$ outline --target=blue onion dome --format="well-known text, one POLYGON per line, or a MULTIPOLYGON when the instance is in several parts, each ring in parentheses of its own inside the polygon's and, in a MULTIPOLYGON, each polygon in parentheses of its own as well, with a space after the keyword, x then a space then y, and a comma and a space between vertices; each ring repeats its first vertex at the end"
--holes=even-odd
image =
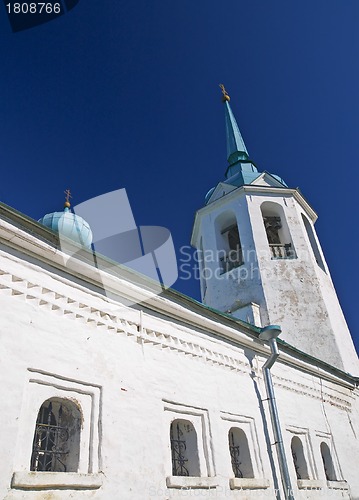
POLYGON ((37 221, 60 235, 70 239, 78 244, 87 248, 91 247, 93 237, 91 229, 88 223, 81 217, 73 213, 70 209, 70 205, 69 201, 70 193, 66 191, 67 198, 64 207, 64 211, 60 212, 55 212, 47 214, 37 221))

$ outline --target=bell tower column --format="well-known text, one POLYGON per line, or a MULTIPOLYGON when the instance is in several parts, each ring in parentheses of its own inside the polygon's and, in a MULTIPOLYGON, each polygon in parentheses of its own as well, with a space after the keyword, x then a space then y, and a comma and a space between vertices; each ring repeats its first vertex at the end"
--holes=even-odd
POLYGON ((260 173, 250 158, 229 103, 229 96, 222 86, 226 124, 228 164, 224 180, 206 194, 205 205, 196 214, 192 237, 192 244, 202 257, 200 267, 202 300, 206 305, 231 314, 237 318, 262 327, 272 324, 281 324, 283 340, 300 350, 354 375, 359 375, 358 358, 343 314, 314 227, 317 216, 298 189, 289 188, 279 176, 265 171, 260 173))

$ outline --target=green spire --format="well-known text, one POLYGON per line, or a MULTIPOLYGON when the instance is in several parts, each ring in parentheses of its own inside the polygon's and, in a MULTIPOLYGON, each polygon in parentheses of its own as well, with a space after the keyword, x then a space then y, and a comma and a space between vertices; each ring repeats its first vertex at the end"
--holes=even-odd
POLYGON ((235 118, 229 104, 230 98, 223 84, 219 84, 223 94, 223 99, 225 110, 226 136, 227 144, 227 156, 229 164, 225 174, 227 179, 236 175, 237 178, 236 183, 242 185, 252 182, 258 175, 258 170, 249 158, 249 155, 235 118))
POLYGON ((227 139, 227 157, 229 164, 235 163, 241 160, 248 160, 249 158, 248 152, 241 134, 235 118, 232 111, 228 100, 226 99, 224 104, 225 108, 226 137, 227 139))
POLYGON ((229 103, 230 97, 227 92, 223 84, 219 84, 223 94, 222 101, 224 102, 225 108, 226 138, 227 136, 227 156, 229 164, 231 165, 241 160, 249 160, 249 155, 242 137, 237 123, 232 111, 229 103))

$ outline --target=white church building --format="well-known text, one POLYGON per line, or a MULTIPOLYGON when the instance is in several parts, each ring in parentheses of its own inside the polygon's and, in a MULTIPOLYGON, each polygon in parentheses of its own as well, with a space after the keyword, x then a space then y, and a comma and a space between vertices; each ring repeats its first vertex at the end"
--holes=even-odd
POLYGON ((359 499, 359 362, 314 227, 317 216, 299 190, 288 187, 278 175, 259 171, 250 158, 223 88, 228 155, 226 178, 207 194, 204 206, 196 213, 191 243, 201 257, 201 303, 170 289, 155 293, 156 283, 121 265, 107 264, 106 256, 95 255, 99 267, 94 266, 90 226, 66 204, 63 212, 50 213, 38 222, 0 203, 0 302, 1 380, 3 403, 1 423, 0 499, 13 500, 101 499, 105 500, 234 499, 359 499), (80 229, 80 241, 73 241, 73 228, 80 229), (60 245, 61 231, 69 246, 60 245))

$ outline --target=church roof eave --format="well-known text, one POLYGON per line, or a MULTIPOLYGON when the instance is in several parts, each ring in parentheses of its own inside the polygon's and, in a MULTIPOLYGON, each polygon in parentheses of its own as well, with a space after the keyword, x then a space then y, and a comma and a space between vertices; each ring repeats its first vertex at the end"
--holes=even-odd
MULTIPOLYGON (((188 321, 190 325, 196 325, 225 342, 234 343, 242 348, 247 347, 262 355, 267 355, 270 349, 259 340, 260 328, 233 317, 228 314, 202 304, 194 299, 170 288, 163 291, 163 295, 153 297, 141 308, 153 311, 159 311, 165 316, 184 321, 188 321)), ((95 278, 98 274, 89 274, 89 267, 81 256, 92 253, 85 249, 72 257, 77 261, 76 271, 67 269, 62 257, 57 260, 56 255, 59 250, 56 246, 55 240, 57 235, 32 219, 0 202, 0 232, 5 244, 9 243, 9 247, 18 248, 45 263, 71 274, 76 278, 80 277, 91 285, 96 284, 95 278)), ((282 353, 281 362, 320 376, 352 389, 358 383, 359 379, 318 359, 303 352, 282 340, 278 339, 282 353)), ((130 284, 138 288, 139 293, 145 295, 146 289, 142 288, 143 284, 152 280, 118 264, 117 269, 125 271, 124 275, 113 277, 119 288, 118 293, 121 294, 121 290, 127 290, 130 284), (130 276, 142 280, 137 283, 127 281, 130 276)))

